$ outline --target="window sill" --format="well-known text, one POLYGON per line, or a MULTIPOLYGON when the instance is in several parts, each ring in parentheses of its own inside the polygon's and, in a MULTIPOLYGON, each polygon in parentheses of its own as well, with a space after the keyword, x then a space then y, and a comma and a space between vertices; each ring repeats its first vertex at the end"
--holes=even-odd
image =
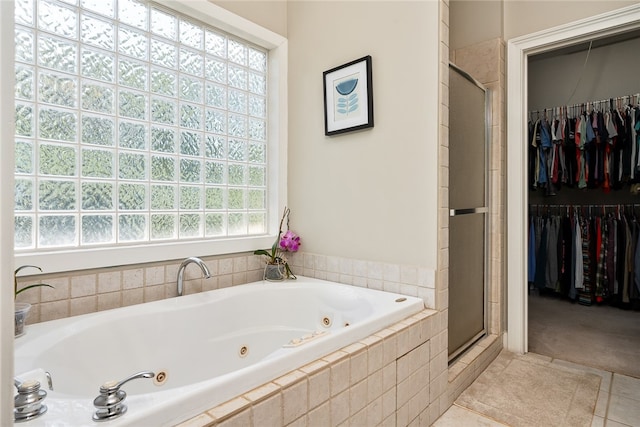
POLYGON ((275 235, 240 238, 229 238, 206 241, 148 244, 124 247, 115 247, 44 252, 24 254, 15 253, 15 266, 27 264, 37 265, 47 274, 51 273, 73 271, 135 264, 159 262, 186 258, 192 256, 198 256, 202 257, 254 251, 271 247, 275 239, 275 235))

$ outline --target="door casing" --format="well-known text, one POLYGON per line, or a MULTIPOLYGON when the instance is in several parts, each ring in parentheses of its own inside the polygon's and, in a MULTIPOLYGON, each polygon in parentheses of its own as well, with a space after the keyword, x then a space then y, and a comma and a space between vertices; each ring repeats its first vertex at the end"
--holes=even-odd
POLYGON ((528 203, 527 170, 528 153, 526 149, 527 133, 527 68, 528 56, 559 48, 638 29, 640 25, 640 4, 631 6, 531 34, 512 39, 507 42, 507 146, 507 244, 506 248, 507 276, 507 327, 503 345, 510 351, 521 354, 528 352, 527 265, 527 207, 528 203))

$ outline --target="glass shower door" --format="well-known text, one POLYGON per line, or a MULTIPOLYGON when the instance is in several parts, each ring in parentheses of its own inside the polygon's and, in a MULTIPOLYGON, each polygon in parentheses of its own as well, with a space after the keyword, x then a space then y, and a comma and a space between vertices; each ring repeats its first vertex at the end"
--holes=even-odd
POLYGON ((487 234, 488 166, 488 98, 486 89, 463 71, 450 64, 449 159, 449 283, 448 338, 449 360, 453 359, 486 333, 487 234))

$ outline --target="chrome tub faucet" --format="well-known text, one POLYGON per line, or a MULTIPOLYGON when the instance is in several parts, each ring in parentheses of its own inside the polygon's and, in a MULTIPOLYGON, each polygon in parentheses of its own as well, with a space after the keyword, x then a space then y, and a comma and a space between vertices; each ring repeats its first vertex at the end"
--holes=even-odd
POLYGON ((178 270, 177 279, 177 290, 178 296, 182 296, 184 287, 183 282, 184 271, 189 263, 194 263, 200 267, 205 278, 210 278, 211 276, 209 270, 204 262, 200 258, 196 257, 189 257, 184 260, 180 265, 178 270))

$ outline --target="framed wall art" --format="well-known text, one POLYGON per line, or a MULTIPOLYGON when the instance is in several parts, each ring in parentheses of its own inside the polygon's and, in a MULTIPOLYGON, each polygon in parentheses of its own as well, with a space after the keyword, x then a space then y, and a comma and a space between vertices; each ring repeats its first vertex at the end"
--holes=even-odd
POLYGON ((373 110, 372 71, 372 61, 371 56, 366 56, 324 72, 323 75, 325 132, 327 136, 374 127, 373 110))

